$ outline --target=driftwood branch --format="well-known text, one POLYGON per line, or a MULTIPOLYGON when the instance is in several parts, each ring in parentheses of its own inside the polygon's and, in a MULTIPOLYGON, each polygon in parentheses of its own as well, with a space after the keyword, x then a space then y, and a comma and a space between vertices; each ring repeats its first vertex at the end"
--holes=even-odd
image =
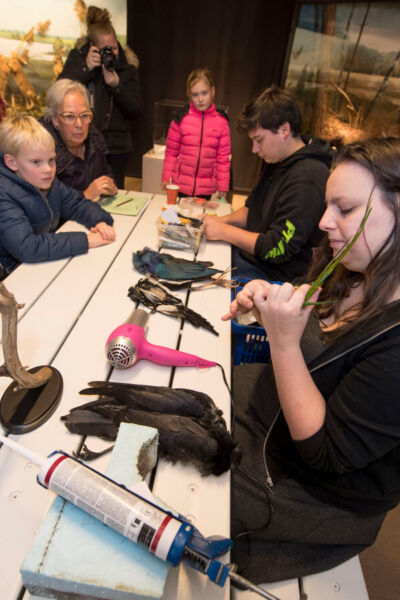
POLYGON ((17 349, 17 315, 18 309, 24 306, 16 303, 14 295, 8 291, 4 284, 0 282, 0 310, 2 318, 2 342, 5 365, 0 368, 0 376, 11 376, 18 384, 20 388, 37 388, 46 383, 50 378, 52 374, 51 369, 47 367, 43 367, 33 374, 23 367, 19 359, 17 349))

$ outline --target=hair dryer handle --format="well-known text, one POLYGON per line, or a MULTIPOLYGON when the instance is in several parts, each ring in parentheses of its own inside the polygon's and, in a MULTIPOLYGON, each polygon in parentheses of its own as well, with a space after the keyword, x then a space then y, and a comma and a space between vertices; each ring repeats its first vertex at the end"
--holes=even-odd
POLYGON ((216 362, 209 361, 194 355, 170 348, 162 346, 154 345, 146 341, 145 345, 142 349, 141 357, 153 362, 167 366, 197 367, 202 368, 211 367, 216 365, 216 362))

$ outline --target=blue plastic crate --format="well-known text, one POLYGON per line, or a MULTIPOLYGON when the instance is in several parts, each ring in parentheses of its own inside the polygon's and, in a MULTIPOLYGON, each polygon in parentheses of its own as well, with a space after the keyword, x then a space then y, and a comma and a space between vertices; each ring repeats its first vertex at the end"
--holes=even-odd
MULTIPOLYGON (((270 359, 270 350, 265 330, 262 326, 254 325, 241 325, 233 320, 231 322, 232 331, 233 353, 233 359, 234 365, 249 363, 267 363, 270 359)), ((236 293, 241 290, 243 286, 240 286, 232 291, 232 301, 236 293)), ((274 282, 271 283, 281 284, 282 282, 274 282)), ((242 284, 247 282, 241 279, 242 284)))
POLYGON ((233 359, 235 365, 247 363, 265 363, 270 361, 270 352, 265 329, 261 326, 247 326, 241 325, 232 320, 233 359))

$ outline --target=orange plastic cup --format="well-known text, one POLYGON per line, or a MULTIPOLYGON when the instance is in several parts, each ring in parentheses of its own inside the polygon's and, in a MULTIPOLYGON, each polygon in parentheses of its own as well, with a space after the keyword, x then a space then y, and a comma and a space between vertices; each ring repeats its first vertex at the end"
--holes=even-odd
POLYGON ((179 188, 179 186, 175 184, 168 184, 166 185, 167 199, 167 204, 176 204, 179 188))

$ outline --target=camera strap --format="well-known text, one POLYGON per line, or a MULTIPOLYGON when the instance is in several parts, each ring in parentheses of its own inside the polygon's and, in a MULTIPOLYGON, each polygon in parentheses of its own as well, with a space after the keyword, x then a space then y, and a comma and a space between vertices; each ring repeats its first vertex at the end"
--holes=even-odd
POLYGON ((101 131, 108 129, 110 123, 112 111, 113 109, 113 97, 110 93, 110 98, 109 107, 108 111, 106 115, 106 119, 104 123, 101 127, 101 131))
POLYGON ((88 83, 87 86, 89 93, 89 103, 90 109, 94 114, 95 102, 95 85, 93 81, 92 81, 88 83))

